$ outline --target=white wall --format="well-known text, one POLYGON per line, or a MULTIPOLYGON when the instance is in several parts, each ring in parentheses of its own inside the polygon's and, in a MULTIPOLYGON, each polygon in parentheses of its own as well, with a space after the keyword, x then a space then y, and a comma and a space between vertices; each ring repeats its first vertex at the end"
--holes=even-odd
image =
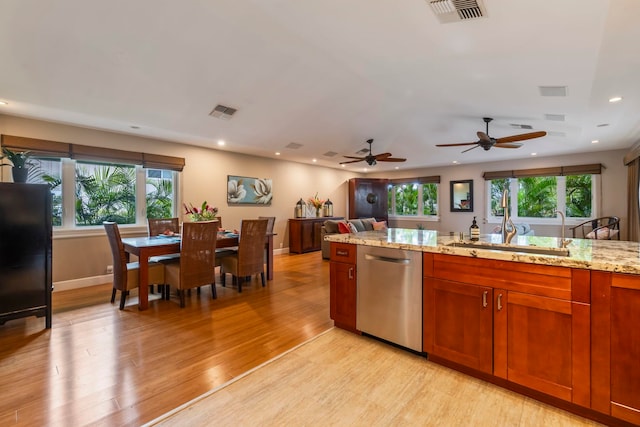
MULTIPOLYGON (((494 171, 601 163, 604 167, 601 177, 602 183, 600 198, 601 204, 600 216, 614 215, 621 218, 621 237, 626 239, 627 209, 627 171, 623 164, 623 157, 627 150, 617 150, 575 155, 548 157, 536 157, 521 160, 453 165, 444 167, 420 169, 383 174, 376 174, 375 177, 396 178, 441 175, 439 208, 441 216, 440 222, 430 222, 410 220, 398 220, 390 221, 390 226, 414 228, 420 223, 427 229, 434 229, 441 232, 460 231, 467 233, 475 215, 483 233, 490 233, 495 224, 486 224, 486 192, 485 181, 482 176, 485 171, 494 171), (473 179, 474 187, 474 212, 450 212, 449 181, 454 180, 466 180, 473 179)), ((537 235, 559 236, 561 227, 557 225, 531 225, 537 235)), ((491 156, 483 152, 479 154, 491 156)))

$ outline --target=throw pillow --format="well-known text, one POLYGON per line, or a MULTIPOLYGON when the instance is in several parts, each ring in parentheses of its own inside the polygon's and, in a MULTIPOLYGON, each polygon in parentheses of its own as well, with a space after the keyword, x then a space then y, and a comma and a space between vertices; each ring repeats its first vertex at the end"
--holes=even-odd
POLYGON ((609 239, 610 237, 610 231, 608 227, 604 227, 600 229, 599 229, 594 232, 594 231, 589 232, 586 237, 588 239, 609 239))
POLYGON ((373 229, 373 225, 376 221, 376 219, 374 218, 362 218, 361 221, 364 227, 364 231, 372 231, 373 229))
POLYGON ((339 233, 346 234, 350 233, 351 231, 347 223, 343 222, 339 222, 338 225, 339 233))
POLYGON ((361 220, 359 219, 350 219, 348 222, 351 224, 353 224, 356 230, 356 232, 366 231, 364 226, 361 220))
POLYGON ((349 227, 351 233, 358 233, 358 229, 356 227, 353 223, 348 223, 348 227, 349 227))
POLYGON ((381 221, 379 222, 374 222, 373 225, 373 230, 379 231, 380 230, 387 230, 387 228, 386 221, 381 221))

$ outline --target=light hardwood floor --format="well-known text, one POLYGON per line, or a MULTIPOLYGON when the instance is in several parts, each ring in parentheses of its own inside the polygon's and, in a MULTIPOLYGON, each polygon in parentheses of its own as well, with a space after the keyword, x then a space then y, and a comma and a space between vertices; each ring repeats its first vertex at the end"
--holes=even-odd
POLYGON ((327 332, 221 388, 149 424, 155 426, 348 426, 466 426, 483 427, 506 426, 601 426, 599 424, 499 387, 427 361, 422 357, 367 337, 334 328, 327 332))
POLYGON ((193 291, 184 309, 180 309, 175 296, 171 301, 153 300, 148 311, 138 312, 135 298, 130 298, 124 311, 109 303, 111 284, 53 294, 53 326, 51 330, 44 329, 44 320, 33 317, 8 321, 0 330, 0 425, 56 426, 105 425, 141 425, 330 328, 333 324, 329 317, 329 265, 318 252, 301 255, 280 255, 275 257, 274 278, 263 289, 258 278, 244 286, 240 295, 235 288, 217 286, 218 300, 212 300, 209 287, 205 288, 199 296, 193 291))
MULTIPOLYGON (((235 378, 333 327, 329 315, 329 262, 321 260, 319 252, 300 255, 279 255, 275 257, 275 279, 262 288, 257 278, 239 294, 235 288, 217 286, 218 300, 212 300, 209 288, 205 288, 199 296, 193 291, 185 309, 180 309, 176 297, 171 301, 150 301, 150 310, 139 312, 133 297, 123 312, 109 302, 111 284, 63 292, 54 292, 53 329, 45 330, 43 320, 34 317, 9 321, 0 330, 0 426, 20 425, 25 426, 141 425, 235 378)), ((329 379, 330 390, 342 385, 352 387, 331 395, 313 387, 320 402, 350 395, 339 403, 346 416, 342 421, 332 418, 334 426, 364 420, 361 406, 368 395, 377 393, 387 405, 407 405, 405 388, 401 387, 398 395, 358 388, 350 379, 366 361, 380 358, 388 376, 414 379, 431 377, 435 365, 406 351, 399 351, 407 366, 393 362, 380 351, 390 346, 378 343, 372 348, 358 345, 372 340, 348 334, 357 339, 340 348, 338 341, 327 344, 322 352, 337 362, 359 362, 355 368, 347 364, 332 373, 325 365, 317 375, 329 379)), ((413 407, 419 412, 404 415, 406 424, 420 423, 420 414, 429 412, 440 421, 429 425, 447 425, 447 412, 457 411, 458 401, 472 403, 466 410, 470 417, 507 410, 510 400, 499 398, 510 393, 498 388, 498 398, 488 400, 459 397, 458 387, 469 388, 474 396, 483 396, 489 384, 437 366, 455 377, 459 385, 432 388, 427 380, 420 389, 439 397, 432 408, 413 407)), ((542 425, 559 411, 541 404, 526 414, 523 425, 542 425)), ((373 424, 384 425, 403 419, 386 417, 373 424)), ((294 387, 287 392, 301 405, 305 400, 295 396, 298 388, 294 387)), ((582 425, 580 420, 569 415, 569 422, 555 425, 582 425)), ((236 410, 260 415, 260 409, 241 407, 236 410)), ((302 383, 313 380, 314 372, 304 371, 302 383)), ((233 413, 225 418, 230 426, 234 424, 233 413)), ((205 425, 216 425, 216 418, 208 418, 205 425)), ((296 416, 291 411, 283 420, 296 416)), ((490 425, 518 425, 498 422, 490 425)), ((299 366, 294 362, 286 370, 299 366)))

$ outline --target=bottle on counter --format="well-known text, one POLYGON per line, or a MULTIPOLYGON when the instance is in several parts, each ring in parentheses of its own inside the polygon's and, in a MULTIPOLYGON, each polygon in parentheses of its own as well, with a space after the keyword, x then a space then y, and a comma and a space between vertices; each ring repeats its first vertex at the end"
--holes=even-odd
POLYGON ((469 234, 470 234, 470 240, 473 241, 478 241, 480 236, 480 229, 477 223, 476 218, 474 215, 473 219, 469 234))

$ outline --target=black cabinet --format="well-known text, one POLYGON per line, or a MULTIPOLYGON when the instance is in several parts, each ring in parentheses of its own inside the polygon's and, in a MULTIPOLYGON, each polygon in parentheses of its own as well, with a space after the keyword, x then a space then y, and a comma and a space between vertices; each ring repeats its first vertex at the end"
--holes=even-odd
POLYGON ((0 325, 9 320, 32 315, 46 318, 46 327, 51 328, 51 301, 52 283, 51 266, 52 244, 52 228, 51 193, 48 185, 33 184, 0 183, 0 325))
POLYGON ((389 179, 384 179, 353 178, 349 180, 349 214, 348 218, 365 218, 374 217, 379 221, 388 220, 388 191, 389 179))

